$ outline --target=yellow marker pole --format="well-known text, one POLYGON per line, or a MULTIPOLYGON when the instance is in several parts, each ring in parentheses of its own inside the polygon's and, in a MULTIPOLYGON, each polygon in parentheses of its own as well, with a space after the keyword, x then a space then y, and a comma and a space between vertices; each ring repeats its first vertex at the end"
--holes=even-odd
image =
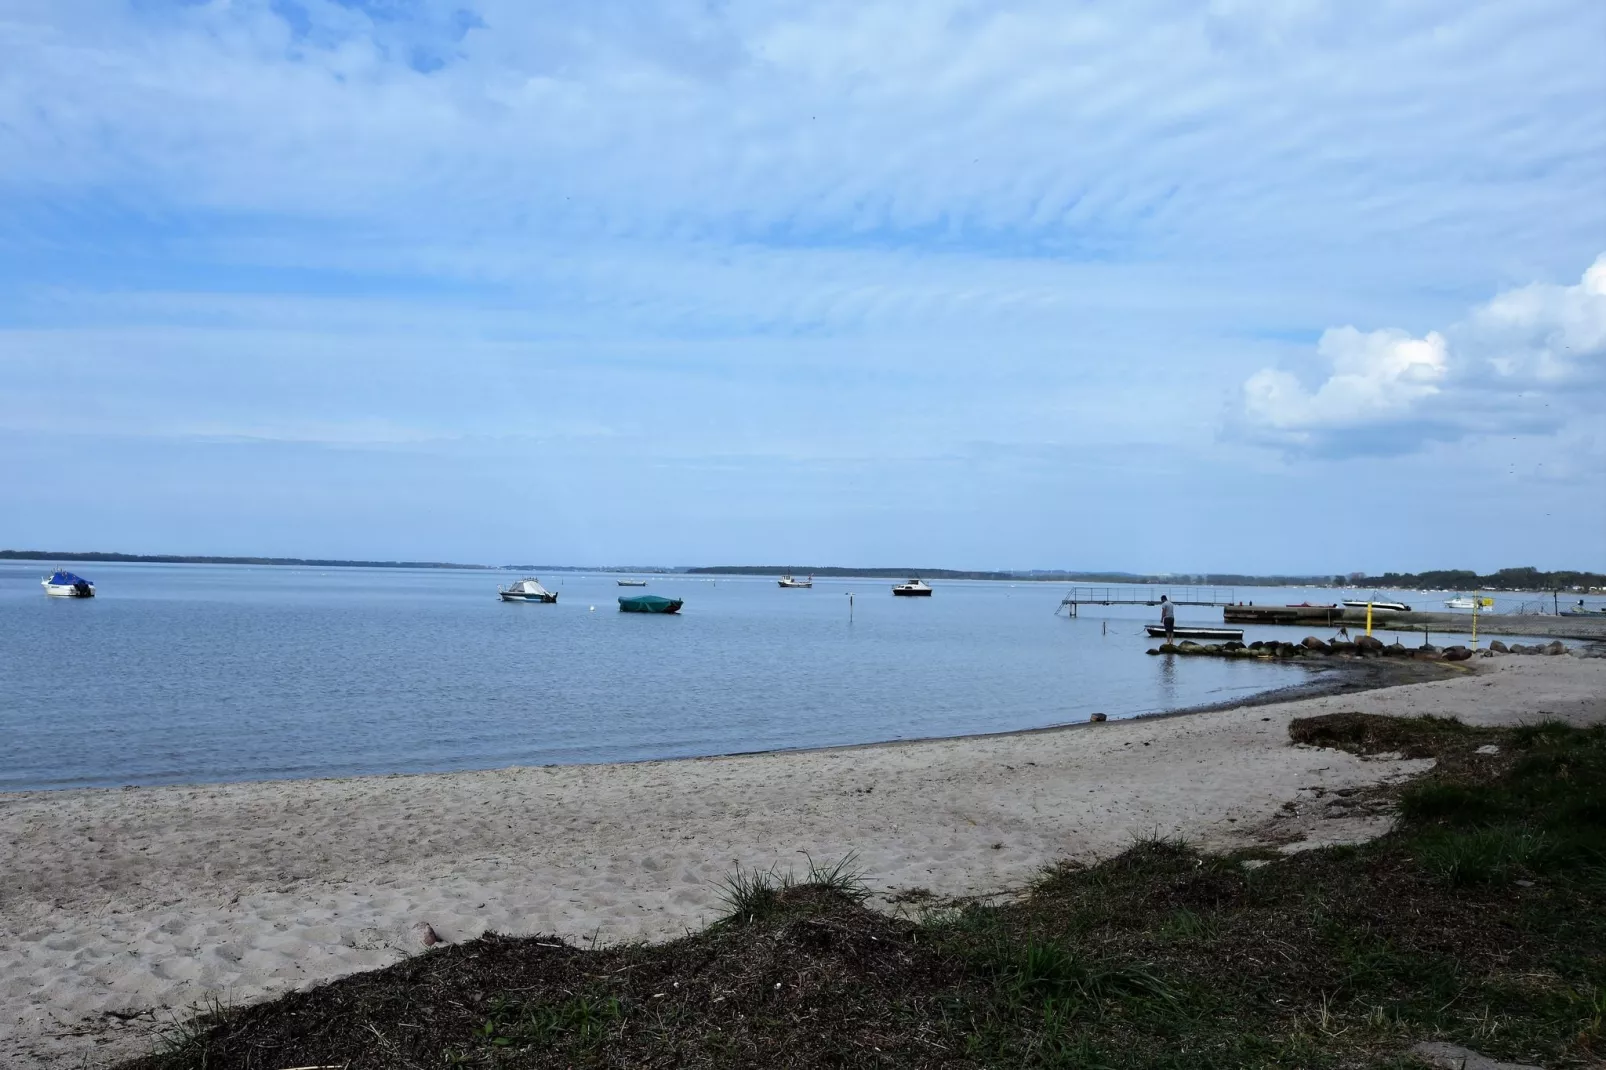
POLYGON ((1372 604, 1369 600, 1367 604, 1366 627, 1366 636, 1372 636, 1372 604))
POLYGON ((1478 614, 1481 603, 1481 592, 1476 592, 1474 598, 1472 617, 1471 650, 1477 650, 1477 632, 1478 614))

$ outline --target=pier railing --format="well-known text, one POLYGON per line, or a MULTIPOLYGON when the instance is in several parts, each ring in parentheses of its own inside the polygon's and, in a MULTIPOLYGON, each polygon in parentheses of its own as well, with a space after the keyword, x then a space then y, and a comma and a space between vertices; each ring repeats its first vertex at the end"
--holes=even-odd
POLYGON ((1081 605, 1138 605, 1151 606, 1158 605, 1163 595, 1171 603, 1183 606, 1226 606, 1236 604, 1234 588, 1206 586, 1170 586, 1139 584, 1130 585, 1082 586, 1072 587, 1059 605, 1072 616, 1077 616, 1081 605))

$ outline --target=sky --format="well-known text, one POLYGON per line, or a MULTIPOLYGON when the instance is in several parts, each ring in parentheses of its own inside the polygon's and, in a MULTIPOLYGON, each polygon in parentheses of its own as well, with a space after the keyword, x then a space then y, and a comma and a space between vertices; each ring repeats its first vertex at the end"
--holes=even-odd
POLYGON ((1595 0, 985 2, 981 0, 198 0, 0 0, 0 548, 572 564, 813 564, 1315 574, 1519 566, 1606 569, 1606 6, 1595 0))

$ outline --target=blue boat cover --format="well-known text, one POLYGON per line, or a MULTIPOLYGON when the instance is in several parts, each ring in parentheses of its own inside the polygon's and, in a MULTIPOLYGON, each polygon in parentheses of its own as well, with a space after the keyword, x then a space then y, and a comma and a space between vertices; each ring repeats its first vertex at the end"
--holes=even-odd
POLYGON ((49 583, 52 585, 61 585, 74 586, 80 584, 86 584, 89 582, 72 573, 60 570, 56 570, 50 578, 49 583))

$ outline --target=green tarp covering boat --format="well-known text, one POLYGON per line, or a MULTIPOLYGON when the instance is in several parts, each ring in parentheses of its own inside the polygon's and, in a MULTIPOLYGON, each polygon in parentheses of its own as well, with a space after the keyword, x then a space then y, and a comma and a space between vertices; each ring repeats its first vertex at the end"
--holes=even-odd
POLYGON ((618 601, 622 612, 674 614, 680 610, 683 604, 682 600, 669 598, 658 595, 649 594, 645 595, 619 597, 618 601))

